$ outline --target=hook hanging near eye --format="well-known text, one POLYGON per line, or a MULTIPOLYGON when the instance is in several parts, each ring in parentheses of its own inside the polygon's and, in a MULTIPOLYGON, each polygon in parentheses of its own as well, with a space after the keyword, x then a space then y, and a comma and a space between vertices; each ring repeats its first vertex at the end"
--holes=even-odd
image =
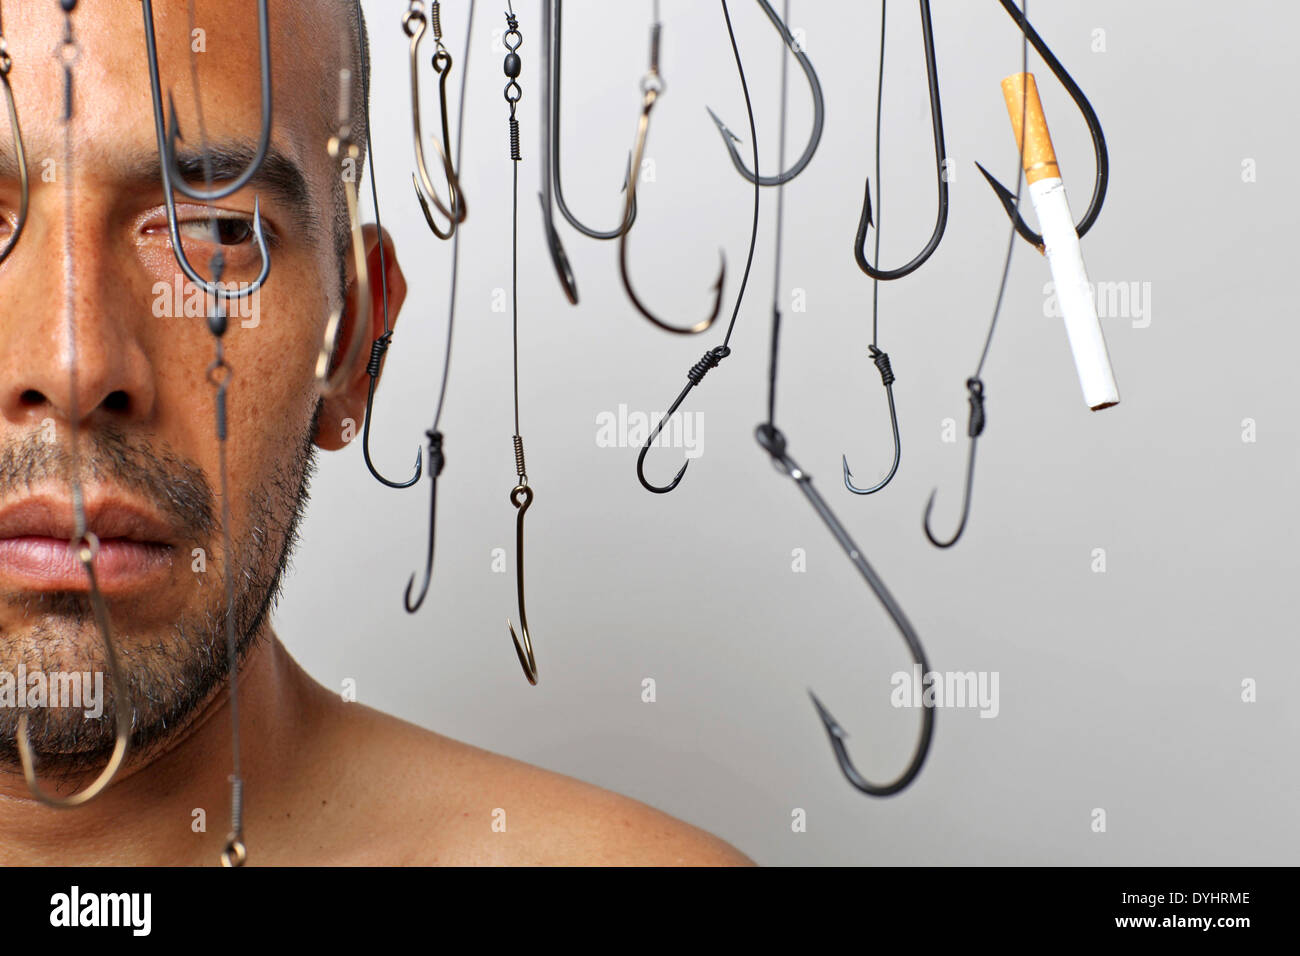
POLYGON ((941 548, 951 547, 960 539, 969 517, 977 441, 985 426, 985 419, 983 383, 977 376, 967 379, 969 408, 968 433, 970 441, 966 479, 960 522, 953 536, 948 541, 942 541, 936 538, 930 529, 929 522, 937 489, 931 492, 923 519, 923 529, 929 541, 935 546, 941 548))
MULTIPOLYGON (((1093 191, 1088 207, 1076 227, 1077 236, 1083 237, 1096 221, 1103 205, 1108 185, 1108 152, 1103 131, 1095 111, 1084 93, 1032 26, 1013 0, 1000 0, 1001 4, 1076 104, 1084 118, 1093 143, 1096 170, 1093 191)), ((1042 252, 1046 249, 1042 236, 1029 227, 1019 212, 1017 196, 1005 187, 977 162, 977 166, 994 191, 1015 226, 1016 232, 1042 252)))
MULTIPOLYGON (((636 190, 648 132, 650 112, 664 87, 659 71, 659 57, 661 24, 657 22, 652 26, 650 69, 642 79, 643 105, 638 124, 624 211, 624 221, 627 221, 636 200, 636 190)), ((720 249, 720 271, 712 288, 715 292, 715 301, 708 317, 690 326, 680 327, 663 321, 643 304, 632 286, 627 264, 627 230, 619 238, 619 255, 620 273, 625 290, 634 307, 654 325, 665 331, 678 334, 695 334, 708 330, 717 319, 721 311, 726 269, 725 256, 720 249)))
POLYGON ((925 263, 938 247, 945 231, 949 207, 949 193, 947 173, 945 168, 946 156, 932 23, 928 0, 920 0, 920 11, 931 113, 938 195, 936 221, 930 238, 923 248, 913 259, 897 269, 882 270, 867 261, 865 251, 868 229, 873 226, 870 177, 866 182, 863 206, 853 249, 855 259, 862 271, 875 280, 892 280, 908 275, 925 263))
MULTIPOLYGON (((801 156, 790 168, 774 175, 757 177, 758 184, 764 186, 775 186, 783 184, 798 176, 811 161, 819 145, 824 128, 825 110, 824 95, 817 75, 809 59, 791 34, 787 26, 766 0, 757 1, 799 64, 808 82, 813 100, 814 114, 812 128, 808 142, 801 156)), ((748 168, 736 145, 740 140, 710 108, 706 107, 723 140, 737 171, 751 183, 755 182, 756 174, 748 168)))

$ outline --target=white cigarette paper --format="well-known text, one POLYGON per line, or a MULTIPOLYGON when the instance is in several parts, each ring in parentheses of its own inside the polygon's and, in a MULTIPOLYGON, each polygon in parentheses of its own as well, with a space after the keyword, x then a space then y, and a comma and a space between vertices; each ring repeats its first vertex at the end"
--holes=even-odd
POLYGON ((1075 365, 1085 401, 1091 410, 1098 410, 1118 404, 1119 395, 1083 259, 1079 241, 1032 74, 1014 74, 1001 82, 1007 107, 1022 150, 1031 201, 1036 213, 1075 365), (1023 114, 1027 133, 1022 137, 1019 126, 1023 114))

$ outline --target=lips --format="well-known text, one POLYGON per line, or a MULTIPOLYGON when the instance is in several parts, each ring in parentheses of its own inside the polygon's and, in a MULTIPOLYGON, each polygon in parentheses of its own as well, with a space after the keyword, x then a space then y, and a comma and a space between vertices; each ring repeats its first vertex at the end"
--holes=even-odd
MULTIPOLYGON (((67 546, 75 534, 74 511, 70 498, 38 495, 0 506, 0 589, 56 591, 89 591, 89 579, 79 558, 67 546)), ((99 549, 94 561, 95 578, 103 594, 121 594, 142 590, 162 580, 170 570, 177 537, 174 529, 153 513, 122 498, 95 495, 90 487, 86 489, 85 509, 87 529, 99 538, 99 549)))

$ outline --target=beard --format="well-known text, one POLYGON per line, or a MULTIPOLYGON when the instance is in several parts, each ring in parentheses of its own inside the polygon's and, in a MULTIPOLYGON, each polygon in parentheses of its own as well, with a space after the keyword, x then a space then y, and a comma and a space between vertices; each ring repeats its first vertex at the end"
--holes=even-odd
MULTIPOLYGON (((148 500, 201 551, 206 567, 194 567, 193 586, 175 620, 144 633, 132 630, 132 610, 140 601, 127 598, 106 601, 117 665, 129 699, 120 701, 114 693, 103 640, 87 593, 75 591, 0 594, 13 616, 26 622, 22 628, 0 627, 0 671, 103 673, 103 715, 88 720, 80 707, 28 707, 28 736, 42 777, 69 778, 104 765, 115 745, 117 707, 132 708, 131 752, 136 756, 157 752, 186 729, 228 681, 231 667, 226 632, 228 618, 233 618, 238 662, 244 661, 262 635, 267 616, 279 597, 316 466, 315 434, 323 404, 319 402, 309 424, 267 476, 253 487, 231 490, 232 513, 242 500, 247 529, 227 556, 222 550, 219 506, 201 468, 175 454, 107 427, 83 438, 78 466, 83 480, 132 490, 148 500), (231 574, 233 599, 228 606, 224 575, 231 574)), ((0 449, 0 496, 8 497, 38 481, 64 478, 71 472, 68 451, 35 435, 0 449)), ((0 707, 0 761, 17 766, 18 707, 0 707)), ((193 556, 176 546, 173 556, 176 566, 193 556)))

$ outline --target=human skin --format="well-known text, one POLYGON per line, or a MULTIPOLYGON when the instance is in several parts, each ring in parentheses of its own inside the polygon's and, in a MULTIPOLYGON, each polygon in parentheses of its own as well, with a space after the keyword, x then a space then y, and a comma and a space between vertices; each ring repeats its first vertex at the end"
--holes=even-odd
MULTIPOLYGON (((77 429, 84 450, 102 430, 114 430, 128 442, 170 449, 219 491, 213 390, 205 374, 215 342, 202 318, 156 318, 154 283, 172 283, 178 271, 165 224, 160 183, 130 175, 140 156, 157 156, 139 0, 82 3, 73 17, 80 53, 75 69, 71 207, 65 201, 63 70, 53 55, 64 29, 58 2, 5 4, 3 27, 15 63, 11 75, 33 176, 28 222, 0 277, 0 449, 24 441, 53 421, 61 444, 77 429), (71 328, 63 295, 70 272, 73 292, 71 328), (46 159, 56 160, 53 182, 40 176, 46 159)), ((249 864, 744 864, 750 861, 722 841, 636 801, 469 746, 343 699, 316 683, 295 663, 265 621, 240 670, 239 705, 249 864), (507 830, 494 832, 493 811, 506 810, 507 830)), ((362 359, 318 412, 313 368, 338 281, 333 216, 335 168, 326 153, 343 27, 337 0, 277 0, 271 4, 274 95, 273 145, 302 170, 318 223, 305 227, 292 204, 253 184, 213 206, 250 220, 256 195, 274 244, 255 329, 232 320, 223 345, 234 376, 229 397, 231 533, 236 544, 253 540, 256 517, 241 492, 302 471, 299 442, 317 420, 314 444, 327 452, 344 446, 343 420, 362 421, 368 382, 362 359)), ((77 810, 55 810, 33 800, 16 765, 0 774, 0 864, 211 865, 217 863, 228 825, 231 719, 228 694, 220 688, 156 745, 136 751, 107 792, 77 810), (206 811, 206 832, 191 828, 197 807, 206 811)), ((254 5, 200 0, 197 15, 212 54, 196 56, 208 141, 246 142, 260 126, 254 5)), ((177 529, 158 573, 107 581, 105 591, 116 638, 126 653, 146 653, 176 618, 211 606, 220 582, 191 572, 190 545, 200 540, 212 546, 215 575, 223 568, 219 538, 177 529)), ((0 566, 0 647, 25 647, 70 671, 99 658, 102 640, 92 621, 47 616, 36 630, 31 607, 42 585, 0 566)), ((199 141, 190 77, 189 33, 185 0, 158 0, 155 15, 164 88, 172 87, 187 144, 199 141)), ((384 242, 391 321, 395 322, 407 292, 392 240, 369 225, 365 230, 373 309, 370 328, 348 330, 368 343, 383 331, 379 247, 384 242)), ((206 274, 212 247, 198 228, 211 213, 178 194, 178 210, 196 266, 206 274)), ((0 512, 26 495, 41 494, 71 516, 73 505, 67 480, 4 494, 0 512)), ((259 260, 250 242, 226 244, 227 278, 252 278, 259 260)), ((262 559, 277 559, 291 516, 279 501, 262 559)), ((88 503, 123 492, 109 476, 83 476, 88 503)), ((16 222, 19 184, 8 173, 0 178, 0 211, 16 222)), ((45 778, 45 787, 64 795, 91 782, 94 772, 45 778)), ((349 263, 349 316, 359 311, 349 263)))

